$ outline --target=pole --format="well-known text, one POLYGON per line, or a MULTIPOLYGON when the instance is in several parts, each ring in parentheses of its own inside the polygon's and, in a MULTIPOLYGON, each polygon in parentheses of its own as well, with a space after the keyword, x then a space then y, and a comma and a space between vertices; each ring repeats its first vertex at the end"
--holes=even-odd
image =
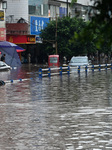
POLYGON ((67 17, 68 15, 68 0, 67 1, 67 17))
POLYGON ((57 45, 57 13, 56 15, 56 29, 55 38, 56 42, 55 44, 56 52, 56 56, 58 54, 57 45))

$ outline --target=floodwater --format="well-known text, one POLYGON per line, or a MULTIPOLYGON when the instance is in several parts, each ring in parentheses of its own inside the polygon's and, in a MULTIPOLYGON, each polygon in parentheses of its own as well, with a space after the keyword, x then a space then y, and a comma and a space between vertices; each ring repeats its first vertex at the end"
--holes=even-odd
POLYGON ((41 79, 38 78, 38 67, 31 65, 26 65, 19 69, 15 69, 11 71, 5 72, 0 72, 1 81, 2 80, 6 82, 5 86, 0 86, 0 150, 112 150, 112 74, 111 70, 103 71, 90 72, 86 75, 85 73, 79 75, 75 73, 69 75, 65 74, 61 76, 57 75, 55 76, 51 76, 51 78, 45 77, 41 79), (9 81, 13 80, 13 82, 9 81))

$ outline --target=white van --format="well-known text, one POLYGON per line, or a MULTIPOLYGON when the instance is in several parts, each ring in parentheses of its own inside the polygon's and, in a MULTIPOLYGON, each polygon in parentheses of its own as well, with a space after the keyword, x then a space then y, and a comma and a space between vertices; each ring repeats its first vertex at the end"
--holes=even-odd
POLYGON ((76 71, 80 65, 80 71, 84 70, 83 71, 85 70, 85 66, 88 66, 89 65, 89 61, 87 56, 73 56, 70 61, 69 65, 72 70, 72 71, 76 71), (73 68, 75 69, 72 69, 73 68))

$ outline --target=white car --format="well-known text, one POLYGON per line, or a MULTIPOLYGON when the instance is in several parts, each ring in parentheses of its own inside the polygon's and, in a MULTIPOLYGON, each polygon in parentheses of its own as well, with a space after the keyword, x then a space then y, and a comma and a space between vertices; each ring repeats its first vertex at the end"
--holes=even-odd
POLYGON ((4 62, 2 61, 0 61, 0 71, 6 70, 10 70, 12 68, 4 62))
POLYGON ((85 71, 85 67, 89 65, 89 61, 87 56, 73 56, 70 61, 69 65, 71 70, 71 71, 75 72, 73 71, 78 71, 79 66, 80 67, 80 71, 85 71))

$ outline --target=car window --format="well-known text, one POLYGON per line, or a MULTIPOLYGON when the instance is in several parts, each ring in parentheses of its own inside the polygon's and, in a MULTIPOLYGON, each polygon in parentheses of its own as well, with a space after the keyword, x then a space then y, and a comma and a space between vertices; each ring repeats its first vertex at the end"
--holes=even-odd
POLYGON ((50 59, 50 63, 57 63, 57 57, 51 57, 50 59))

